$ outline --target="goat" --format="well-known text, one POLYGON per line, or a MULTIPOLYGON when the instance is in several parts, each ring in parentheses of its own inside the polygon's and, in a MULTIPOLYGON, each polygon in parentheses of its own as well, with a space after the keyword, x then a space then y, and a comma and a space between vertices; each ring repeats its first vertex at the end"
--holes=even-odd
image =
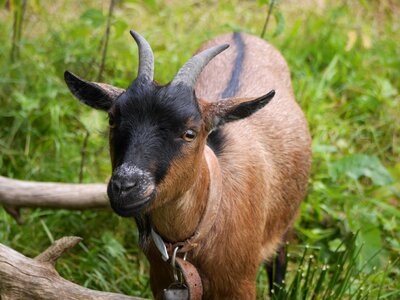
MULTIPOLYGON (((306 193, 311 157, 311 141, 306 120, 294 98, 288 66, 278 50, 260 38, 242 33, 225 34, 205 43, 200 49, 178 72, 174 79, 167 85, 160 85, 153 80, 154 60, 151 47, 140 34, 130 31, 139 48, 139 65, 137 77, 126 90, 100 83, 86 81, 67 71, 64 75, 66 83, 74 96, 87 105, 108 112, 110 132, 109 136, 112 172, 107 191, 112 209, 122 217, 135 217, 141 238, 141 245, 150 262, 151 289, 156 297, 160 297, 162 290, 168 287, 170 280, 160 255, 150 238, 153 231, 170 243, 183 242, 188 261, 198 268, 204 290, 203 299, 254 299, 256 295, 256 275, 261 262, 266 262, 270 274, 273 256, 285 240, 285 234, 292 226, 300 204, 306 193)), ((282 280, 282 254, 277 262, 278 281, 282 280)))

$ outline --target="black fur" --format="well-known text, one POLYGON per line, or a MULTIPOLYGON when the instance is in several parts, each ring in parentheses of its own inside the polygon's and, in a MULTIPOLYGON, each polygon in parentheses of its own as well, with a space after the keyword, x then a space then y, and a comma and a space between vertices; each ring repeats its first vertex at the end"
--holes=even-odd
MULTIPOLYGON (((114 112, 114 120, 117 126, 111 131, 111 142, 114 146, 115 168, 121 164, 128 161, 140 168, 147 170, 151 169, 151 165, 155 164, 153 172, 156 184, 162 181, 166 174, 171 162, 179 155, 184 142, 180 137, 186 129, 185 125, 190 118, 193 124, 197 124, 195 129, 199 130, 201 125, 201 115, 194 94, 193 90, 183 85, 162 87, 137 78, 127 90, 115 103, 115 107, 110 110, 114 112)), ((147 214, 136 214, 135 219, 139 233, 140 248, 146 249, 149 243, 151 227, 151 217, 147 214)))
POLYGON ((65 81, 72 94, 82 102, 87 105, 97 109, 106 111, 111 107, 114 100, 103 89, 94 83, 86 81, 80 78, 69 71, 65 71, 64 76, 65 81))
POLYGON ((285 276, 287 266, 286 255, 286 246, 282 245, 278 250, 275 258, 271 261, 265 264, 265 265, 267 272, 269 284, 270 292, 271 294, 273 289, 277 290, 276 289, 280 286, 282 286, 285 276))
MULTIPOLYGON (((240 33, 236 31, 233 35, 233 37, 236 47, 237 54, 235 60, 235 64, 231 76, 230 80, 221 95, 222 98, 230 98, 235 96, 239 89, 240 77, 244 60, 245 46, 240 33)), ((218 157, 223 152, 224 146, 226 142, 226 136, 222 128, 218 128, 210 133, 207 140, 207 143, 218 157)))
POLYGON ((219 129, 212 131, 209 135, 207 141, 208 146, 212 149, 217 156, 221 155, 224 149, 224 147, 226 143, 226 136, 223 130, 223 128, 219 128, 219 129))
POLYGON ((240 33, 236 31, 233 35, 234 43, 235 41, 237 55, 236 56, 235 63, 231 76, 230 80, 227 86, 220 96, 223 98, 231 98, 235 96, 239 89, 240 79, 245 53, 245 45, 242 38, 240 33))
POLYGON ((149 242, 151 231, 151 218, 149 214, 142 214, 135 216, 135 220, 139 233, 139 245, 142 250, 146 250, 149 244, 149 242))
POLYGON ((180 155, 182 146, 186 142, 180 138, 186 129, 187 122, 191 119, 196 128, 190 128, 199 131, 201 124, 201 116, 192 89, 183 85, 162 87, 137 79, 126 92, 118 98, 113 109, 116 128, 112 129, 110 142, 114 147, 115 168, 126 161, 144 170, 152 170, 156 185, 160 183, 166 174, 171 162, 180 155))

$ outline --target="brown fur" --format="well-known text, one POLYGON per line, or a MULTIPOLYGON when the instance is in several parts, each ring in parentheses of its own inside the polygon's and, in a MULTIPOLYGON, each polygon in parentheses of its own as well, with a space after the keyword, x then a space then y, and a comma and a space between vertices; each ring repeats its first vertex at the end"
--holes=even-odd
MULTIPOLYGON (((306 192, 309 173, 311 152, 310 147, 311 140, 303 114, 294 99, 288 67, 280 53, 265 41, 253 36, 241 34, 246 48, 245 57, 240 80, 239 91, 235 97, 242 98, 252 98, 260 96, 274 89, 276 94, 272 101, 262 109, 251 116, 242 120, 226 124, 224 128, 227 138, 227 142, 222 153, 218 158, 222 174, 223 190, 218 216, 206 239, 197 247, 189 253, 188 259, 198 268, 203 282, 205 299, 255 299, 256 291, 256 276, 260 262, 268 260, 273 256, 285 233, 292 225, 300 203, 306 192)), ((153 205, 149 210, 154 226, 163 238, 170 241, 182 241, 193 235, 204 211, 207 202, 208 188, 210 177, 203 153, 207 134, 207 119, 209 112, 216 109, 211 103, 219 99, 229 80, 235 58, 236 49, 230 33, 216 38, 204 44, 200 50, 224 43, 230 43, 231 47, 211 61, 203 71, 196 85, 196 96, 207 101, 199 101, 205 122, 201 133, 182 157, 173 163, 153 205)), ((160 254, 151 248, 147 254, 151 263, 151 286, 156 296, 164 287, 167 279, 162 273, 160 254)))

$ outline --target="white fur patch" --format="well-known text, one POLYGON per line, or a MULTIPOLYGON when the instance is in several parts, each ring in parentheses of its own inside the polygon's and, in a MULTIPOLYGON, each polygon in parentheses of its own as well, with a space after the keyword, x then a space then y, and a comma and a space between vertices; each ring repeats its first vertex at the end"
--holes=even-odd
POLYGON ((136 166, 132 165, 128 163, 125 163, 120 166, 114 171, 114 175, 116 175, 119 177, 127 178, 132 177, 138 177, 137 182, 142 193, 149 194, 154 190, 154 180, 152 175, 148 172, 141 169, 136 166))
POLYGON ((150 173, 139 168, 137 166, 131 165, 128 163, 124 163, 115 170, 114 173, 122 177, 126 177, 134 175, 137 175, 141 177, 152 177, 150 173))

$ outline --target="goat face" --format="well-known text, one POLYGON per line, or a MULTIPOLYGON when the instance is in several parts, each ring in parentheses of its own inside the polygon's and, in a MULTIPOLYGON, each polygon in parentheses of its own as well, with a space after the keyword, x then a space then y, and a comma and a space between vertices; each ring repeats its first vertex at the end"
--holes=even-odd
POLYGON ((67 84, 72 93, 80 100, 91 107, 108 112, 110 128, 110 150, 112 165, 112 174, 107 191, 112 207, 117 214, 127 217, 141 214, 146 208, 159 206, 184 194, 194 183, 201 161, 208 134, 213 130, 227 122, 244 118, 265 106, 274 95, 273 91, 264 96, 254 99, 231 99, 210 103, 196 98, 194 91, 194 84, 201 71, 209 61, 219 53, 226 49, 226 45, 218 46, 207 50, 195 56, 184 65, 171 83, 165 86, 157 85, 153 80, 153 58, 150 46, 139 34, 131 32, 138 44, 140 60, 138 76, 128 89, 124 90, 104 84, 86 81, 67 71, 64 75, 67 84))
POLYGON ((170 197, 174 198, 179 196, 191 182, 190 178, 194 177, 192 173, 196 168, 196 157, 205 141, 204 128, 200 112, 194 96, 193 91, 184 86, 170 86, 160 87, 152 83, 135 82, 129 89, 118 98, 109 110, 110 130, 110 148, 113 170, 113 174, 108 186, 108 193, 113 209, 122 216, 129 216, 140 212, 154 200, 157 194, 166 195, 164 189, 166 176, 175 183, 175 189, 168 188, 170 197), (178 162, 187 168, 172 168, 178 162))

